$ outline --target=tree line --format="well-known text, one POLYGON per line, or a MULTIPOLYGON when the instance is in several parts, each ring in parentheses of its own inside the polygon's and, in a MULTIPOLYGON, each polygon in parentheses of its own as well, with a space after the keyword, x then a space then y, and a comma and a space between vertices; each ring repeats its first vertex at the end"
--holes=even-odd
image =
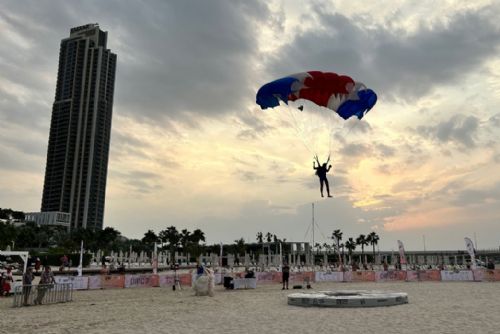
MULTIPOLYGON (((191 231, 187 229, 178 230, 176 226, 170 226, 157 233, 149 229, 141 239, 131 239, 124 237, 116 228, 108 227, 101 230, 85 229, 73 229, 69 232, 63 227, 40 225, 27 221, 24 225, 17 226, 0 220, 0 249, 6 249, 9 245, 11 249, 22 250, 43 251, 57 253, 70 253, 79 251, 82 239, 86 249, 92 251, 102 250, 106 252, 130 251, 130 247, 136 252, 144 251, 149 252, 153 251, 155 243, 159 250, 167 250, 171 252, 181 252, 196 257, 204 253, 220 253, 220 244, 207 245, 205 234, 202 230, 198 229, 191 231)), ((286 243, 287 238, 279 238, 276 234, 270 233, 256 232, 256 243, 246 243, 243 237, 236 240, 232 243, 224 245, 224 253, 231 253, 241 257, 244 253, 255 254, 263 254, 265 242, 274 254, 279 254, 281 244, 283 255, 291 252, 286 243)), ((361 247, 362 257, 366 246, 371 245, 375 258, 375 247, 378 243, 379 237, 374 231, 366 235, 362 234, 355 238, 349 237, 343 243, 343 232, 337 228, 331 235, 332 243, 317 243, 313 245, 317 254, 323 251, 337 253, 343 257, 346 249, 350 258, 357 247, 361 247)), ((15 212, 16 219, 24 219, 24 213, 8 209, 0 210, 0 217, 4 220, 13 218, 15 212)))

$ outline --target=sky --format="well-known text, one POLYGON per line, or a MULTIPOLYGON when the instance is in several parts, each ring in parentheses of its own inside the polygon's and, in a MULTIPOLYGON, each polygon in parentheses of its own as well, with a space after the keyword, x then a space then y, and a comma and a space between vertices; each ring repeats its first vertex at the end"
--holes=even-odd
POLYGON ((205 231, 208 243, 231 242, 242 237, 248 242, 254 242, 259 231, 292 241, 310 241, 314 202, 315 242, 328 242, 334 228, 342 230, 345 238, 377 232, 380 250, 397 249, 397 240, 403 241, 407 250, 465 249, 464 237, 475 239, 480 250, 500 247, 500 23, 499 1, 393 1, 389 7, 385 2, 271 0, 97 1, 0 0, 0 207, 30 212, 40 210, 52 105, 54 99, 60 40, 69 36, 69 28, 95 22, 108 34, 108 47, 118 56, 104 226, 114 227, 130 238, 141 238, 148 229, 158 232, 168 226, 205 231), (348 75, 377 92, 378 104, 361 120, 344 121, 328 110, 306 102, 302 113, 294 103, 263 111, 255 102, 256 90, 265 83, 290 74, 311 70, 329 71, 348 75), (329 175, 333 197, 322 199, 312 165, 314 153, 323 161, 331 154, 333 167, 329 175))

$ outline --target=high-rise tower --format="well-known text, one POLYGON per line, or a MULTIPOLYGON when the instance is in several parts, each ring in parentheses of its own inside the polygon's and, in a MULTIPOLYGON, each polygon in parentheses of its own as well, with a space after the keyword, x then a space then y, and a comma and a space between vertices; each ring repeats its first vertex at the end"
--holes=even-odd
POLYGON ((103 221, 112 114, 116 61, 116 55, 106 48, 107 42, 107 32, 102 31, 97 24, 89 24, 70 29, 70 36, 61 41, 55 101, 53 105, 41 212, 66 212, 71 214, 71 228, 79 227, 97 229, 102 229, 103 221))

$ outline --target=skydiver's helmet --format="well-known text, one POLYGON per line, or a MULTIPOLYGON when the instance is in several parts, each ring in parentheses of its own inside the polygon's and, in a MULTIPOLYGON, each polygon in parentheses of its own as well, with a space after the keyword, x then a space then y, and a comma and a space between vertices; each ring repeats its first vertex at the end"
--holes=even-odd
POLYGON ((327 163, 323 163, 322 166, 322 167, 326 168, 327 167, 327 163))

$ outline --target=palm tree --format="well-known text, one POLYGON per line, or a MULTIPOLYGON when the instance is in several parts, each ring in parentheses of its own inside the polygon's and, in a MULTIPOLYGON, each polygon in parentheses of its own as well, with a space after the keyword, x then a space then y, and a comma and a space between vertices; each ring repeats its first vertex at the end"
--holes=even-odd
POLYGON ((261 244, 263 243, 263 234, 262 232, 258 232, 256 236, 256 239, 260 245, 261 244))
POLYGON ((175 226, 171 226, 164 230, 160 231, 159 235, 161 239, 165 239, 168 242, 170 254, 172 255, 174 264, 176 261, 175 256, 175 252, 179 244, 181 236, 175 226))
POLYGON ((342 237, 343 233, 338 229, 337 229, 333 231, 331 238, 335 241, 336 247, 337 252, 338 252, 340 258, 340 242, 342 239, 342 237))
POLYGON ((360 262, 363 263, 364 251, 364 246, 368 245, 369 243, 365 235, 363 234, 362 234, 356 239, 356 243, 361 246, 362 249, 361 260, 360 262))
POLYGON ((190 243, 192 247, 193 254, 197 259, 202 252, 202 246, 200 246, 200 242, 204 242, 206 241, 204 232, 199 229, 195 229, 191 234, 189 238, 190 243))
POLYGON ((265 236, 266 238, 266 240, 269 244, 272 240, 273 235, 269 232, 267 232, 265 236))
POLYGON ((191 232, 190 232, 186 229, 182 229, 180 235, 180 245, 181 243, 183 253, 186 253, 183 255, 186 255, 187 251, 187 249, 191 240, 191 232))
POLYGON ((368 234, 367 241, 372 245, 373 249, 373 262, 375 262, 375 245, 379 244, 378 243, 379 238, 380 239, 376 232, 372 232, 368 234))
POLYGON ((350 238, 345 242, 345 246, 348 250, 349 258, 349 262, 352 262, 352 254, 355 249, 356 249, 356 242, 352 239, 354 238, 350 238))

